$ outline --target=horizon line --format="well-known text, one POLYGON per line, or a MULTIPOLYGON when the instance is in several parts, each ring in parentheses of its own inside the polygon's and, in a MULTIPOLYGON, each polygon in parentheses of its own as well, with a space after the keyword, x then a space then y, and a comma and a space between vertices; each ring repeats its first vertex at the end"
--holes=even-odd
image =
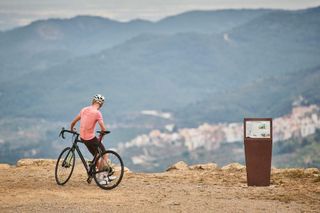
POLYGON ((297 11, 308 10, 318 8, 320 8, 320 4, 319 6, 308 7, 296 9, 284 8, 261 7, 253 8, 248 7, 238 8, 228 8, 206 9, 195 9, 178 12, 173 14, 169 14, 157 19, 151 19, 136 17, 129 19, 122 19, 112 18, 109 16, 100 15, 94 14, 86 14, 86 13, 67 16, 62 17, 58 17, 52 16, 53 17, 42 18, 31 20, 28 23, 15 26, 11 28, 4 29, 0 29, 0 33, 2 33, 14 30, 18 28, 26 27, 36 22, 46 21, 53 20, 70 20, 79 17, 90 17, 106 19, 112 21, 122 23, 128 23, 136 21, 143 21, 147 22, 154 23, 160 22, 166 19, 184 14, 188 13, 197 12, 210 12, 231 11, 236 11, 247 10, 251 11, 256 10, 260 10, 281 11, 297 11))

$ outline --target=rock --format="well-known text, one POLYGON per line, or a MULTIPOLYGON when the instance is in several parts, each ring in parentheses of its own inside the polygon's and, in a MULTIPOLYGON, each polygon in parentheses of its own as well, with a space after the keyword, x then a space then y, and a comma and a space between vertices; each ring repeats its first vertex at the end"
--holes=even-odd
POLYGON ((180 161, 175 164, 169 167, 166 171, 177 170, 189 170, 189 169, 188 165, 184 162, 182 161, 180 161))
POLYGON ((16 163, 17 167, 26 166, 44 166, 55 165, 56 161, 57 160, 45 159, 21 159, 16 163))
POLYGON ((8 164, 0 164, 0 169, 9 169, 10 167, 10 165, 8 164))
POLYGON ((304 174, 310 175, 317 174, 319 173, 319 169, 317 168, 308 168, 304 170, 304 174))
POLYGON ((271 173, 276 174, 283 172, 280 170, 282 169, 275 168, 277 167, 272 167, 271 169, 271 173))
POLYGON ((304 169, 300 168, 287 168, 282 170, 282 174, 289 178, 300 178, 308 176, 304 173, 304 169))
MULTIPOLYGON (((132 172, 129 168, 125 167, 124 168, 124 173, 132 173, 132 172)), ((120 170, 120 166, 114 168, 118 171, 120 170)))
POLYGON ((129 168, 125 167, 124 168, 124 173, 132 173, 132 172, 129 168))
POLYGON ((302 175, 303 177, 304 173, 304 169, 302 168, 286 168, 281 170, 282 172, 282 173, 291 175, 295 175, 299 174, 300 176, 302 175))
POLYGON ((214 170, 218 168, 217 164, 213 163, 209 163, 207 164, 198 164, 190 166, 188 167, 192 170, 214 170))
POLYGON ((221 168, 223 170, 241 170, 241 171, 246 169, 246 168, 245 166, 238 163, 233 163, 229 164, 221 168))
POLYGON ((290 173, 302 172, 303 174, 304 170, 305 169, 299 168, 284 168, 286 169, 282 169, 283 172, 290 173))

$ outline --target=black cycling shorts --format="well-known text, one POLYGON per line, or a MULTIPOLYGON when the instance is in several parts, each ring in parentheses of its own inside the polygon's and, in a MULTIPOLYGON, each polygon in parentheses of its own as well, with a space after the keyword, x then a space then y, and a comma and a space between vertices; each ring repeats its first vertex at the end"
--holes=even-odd
POLYGON ((87 148, 94 157, 98 152, 97 147, 101 147, 100 148, 103 153, 105 150, 105 149, 104 145, 100 142, 98 141, 97 137, 92 138, 94 139, 89 140, 85 140, 81 139, 84 144, 85 144, 87 148))

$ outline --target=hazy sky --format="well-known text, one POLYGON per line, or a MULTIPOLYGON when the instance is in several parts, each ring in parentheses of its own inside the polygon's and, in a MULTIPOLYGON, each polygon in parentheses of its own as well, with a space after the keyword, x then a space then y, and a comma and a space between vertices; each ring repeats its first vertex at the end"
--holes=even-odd
POLYGON ((0 30, 10 29, 14 27, 28 24, 33 21, 39 19, 45 19, 53 17, 65 18, 80 15, 94 15, 106 17, 122 21, 126 21, 138 18, 150 20, 158 20, 166 16, 175 14, 191 10, 209 10, 231 8, 269 8, 298 9, 319 6, 320 0, 0 0, 0 30))

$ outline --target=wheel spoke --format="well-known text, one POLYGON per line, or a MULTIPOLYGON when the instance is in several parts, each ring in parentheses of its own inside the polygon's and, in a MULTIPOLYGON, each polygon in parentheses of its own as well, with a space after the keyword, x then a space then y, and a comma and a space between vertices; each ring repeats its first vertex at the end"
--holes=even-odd
POLYGON ((74 168, 75 160, 75 156, 73 151, 71 151, 71 148, 65 148, 61 153, 59 157, 56 165, 55 174, 56 182, 60 185, 62 185, 66 183, 70 178, 72 174, 74 168))
POLYGON ((96 170, 96 174, 95 172, 94 178, 98 186, 104 189, 111 189, 115 187, 120 183, 123 176, 124 169, 123 168, 123 163, 119 155, 113 151, 109 150, 105 152, 104 152, 97 162, 97 164, 95 168, 96 170))

